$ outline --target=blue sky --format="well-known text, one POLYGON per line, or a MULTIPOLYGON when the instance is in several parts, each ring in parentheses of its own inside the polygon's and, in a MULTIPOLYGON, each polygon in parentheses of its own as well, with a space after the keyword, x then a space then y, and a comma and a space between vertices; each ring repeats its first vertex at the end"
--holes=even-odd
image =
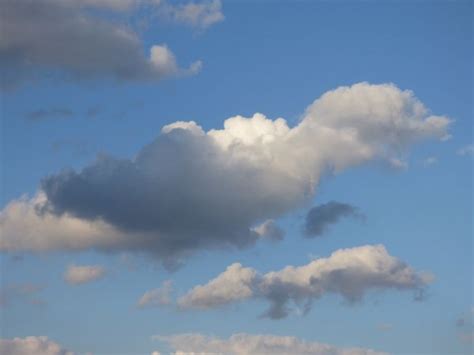
MULTIPOLYGON (((62 36, 42 37, 45 47, 14 22, 26 21, 28 12, 9 19, 9 33, 0 42, 3 82, 10 74, 16 79, 1 91, 2 132, 2 298, 1 338, 43 336, 79 354, 149 354, 153 351, 192 351, 180 343, 177 349, 172 340, 153 340, 154 334, 163 337, 193 332, 225 339, 237 333, 292 336, 339 347, 373 349, 394 354, 468 354, 472 352, 472 3, 468 1, 196 1, 197 17, 183 10, 188 2, 136 3, 123 0, 124 8, 115 9, 122 1, 84 1, 84 6, 58 5, 57 0, 44 1, 40 6, 60 15, 72 14, 128 31, 139 41, 144 55, 132 51, 116 52, 116 47, 99 43, 105 37, 98 33, 78 40, 62 36), (205 143, 195 142, 188 128, 162 133, 162 128, 177 121, 195 121, 204 131, 221 130, 226 119, 239 115, 250 119, 258 111, 273 123, 282 116, 291 130, 307 120, 328 120, 324 128, 339 129, 333 122, 341 115, 350 120, 357 110, 336 95, 334 101, 320 103, 310 112, 304 110, 323 94, 347 85, 355 107, 367 100, 370 113, 399 102, 372 99, 382 89, 410 108, 416 97, 429 111, 420 115, 425 121, 431 114, 450 118, 443 130, 423 126, 424 134, 371 126, 369 134, 359 127, 369 127, 371 116, 355 128, 374 154, 362 159, 350 150, 339 154, 342 144, 309 131, 301 146, 314 148, 315 156, 329 150, 323 160, 335 164, 343 160, 344 170, 318 168, 313 193, 294 201, 288 184, 269 190, 274 206, 248 204, 248 211, 238 211, 239 196, 261 181, 238 173, 248 165, 228 176, 212 163, 210 177, 218 176, 211 187, 201 182, 201 156, 214 153, 205 143), (263 281, 269 282, 264 273, 308 264, 312 259, 327 258, 336 250, 382 244, 390 255, 408 265, 413 272, 427 271, 435 278, 422 283, 424 299, 414 302, 415 286, 369 287, 361 300, 351 303, 335 291, 314 298, 308 315, 294 309, 283 319, 260 318, 274 295, 252 291, 252 296, 215 306, 211 299, 205 309, 192 305, 180 308, 178 299, 192 292, 194 285, 205 285, 236 262, 257 271, 263 281), (46 229, 24 218, 21 227, 44 242, 45 250, 30 245, 22 229, 12 221, 7 207, 23 195, 32 198, 44 188, 51 215, 74 216, 92 224, 103 220, 129 239, 149 226, 137 226, 137 221, 149 222, 156 240, 163 228, 182 231, 188 225, 195 227, 193 216, 219 205, 220 184, 235 189, 224 196, 236 204, 236 218, 205 213, 196 226, 206 225, 202 234, 170 234, 162 244, 146 244, 151 253, 125 241, 106 248, 92 238, 85 247, 72 247, 72 238, 81 238, 80 231, 70 237, 60 224, 49 224, 46 229), (158 174, 186 172, 158 186, 152 180, 150 197, 155 189, 166 191, 165 202, 141 195, 142 188, 128 174, 113 173, 95 193, 76 191, 72 175, 62 174, 63 169, 74 169, 77 180, 94 184, 106 164, 120 164, 146 155, 138 152, 155 140, 145 160, 158 174), (363 219, 347 215, 329 223, 323 236, 304 238, 305 216, 312 207, 323 206, 331 200, 354 207, 365 216, 363 219), (283 240, 260 240, 252 230, 265 215, 285 234, 283 240), (136 307, 146 291, 160 288, 166 280, 172 280, 172 291, 155 306, 136 307), (105 272, 84 281, 65 281, 65 271, 72 265, 98 267, 105 272), (129 52, 131 77, 121 77, 107 59, 129 52), (157 66, 147 55, 151 46, 165 48, 177 58, 175 63, 165 55, 166 66, 157 66), (177 201, 202 201, 203 205, 175 209, 176 217, 167 212, 161 222, 159 210, 177 201), (176 238, 185 238, 187 244, 202 239, 202 246, 183 250, 171 249, 176 238), (79 63, 55 52, 54 40, 66 50, 78 49, 79 63), (121 214, 120 202, 131 201, 130 214, 139 216, 128 222, 121 214), (81 170, 95 162, 98 173, 89 182, 81 170), (161 264, 170 255, 183 265, 170 271, 161 264), (58 248, 50 235, 34 234, 43 230, 69 241, 58 248), (385 143, 394 135, 404 136, 385 152, 385 143), (235 230, 246 229, 245 238, 258 238, 255 243, 247 243, 235 230), (212 196, 187 200, 188 194, 201 196, 200 187, 212 196), (100 54, 93 64, 88 63, 91 51, 100 54), (202 61, 202 69, 191 70, 192 63, 202 61), (415 96, 407 98, 400 93, 411 89, 415 96), (15 67, 9 58, 28 65, 15 67), (236 225, 237 222, 255 222, 255 225, 236 225), (202 150, 189 150, 186 142, 202 150), (107 191, 125 197, 117 200, 107 191)), ((264 189, 280 177, 273 170, 266 174, 267 162, 260 166, 264 189)), ((289 159, 282 177, 299 173, 298 159, 289 159)), ((247 160, 258 157, 260 146, 236 152, 247 160)), ((404 107, 399 113, 381 117, 382 120, 411 120, 404 107)), ((285 165, 296 146, 277 146, 285 165)), ((301 156, 302 171, 320 160, 301 156)), ((57 24, 32 23, 59 31, 69 20, 57 24)), ((193 351, 218 351, 204 346, 193 351)), ((14 1, 1 6, 15 8, 14 1)))

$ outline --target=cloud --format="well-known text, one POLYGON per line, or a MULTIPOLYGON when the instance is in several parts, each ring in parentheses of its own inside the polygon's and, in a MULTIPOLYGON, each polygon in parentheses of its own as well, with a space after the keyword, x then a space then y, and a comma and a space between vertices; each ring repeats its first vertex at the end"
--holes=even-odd
POLYGON ((262 315, 274 319, 286 318, 290 310, 289 303, 293 302, 296 306, 303 306, 305 313, 310 310, 313 302, 327 294, 335 294, 339 295, 348 302, 356 302, 361 300, 368 291, 375 290, 386 290, 391 289, 416 291, 422 289, 432 281, 433 277, 429 273, 418 272, 402 261, 390 255, 382 245, 369 245, 360 247, 337 250, 327 258, 315 259, 308 264, 298 267, 288 266, 279 271, 266 273, 262 275, 252 268, 245 268, 239 263, 232 264, 222 273, 205 285, 196 286, 178 300, 178 305, 184 309, 209 309, 253 298, 267 300, 270 304, 270 308, 262 315))
POLYGON ((223 21, 225 17, 222 11, 222 4, 220 0, 210 0, 206 1, 203 1, 199 3, 191 2, 184 4, 172 5, 163 1, 158 10, 160 16, 161 16, 169 21, 195 28, 195 29, 204 30, 215 24, 223 21))
POLYGON ((389 323, 379 323, 376 328, 380 331, 383 332, 387 332, 392 330, 393 329, 393 325, 389 323))
POLYGON ((423 160, 423 164, 426 168, 427 167, 434 165, 438 163, 438 159, 439 158, 431 156, 433 157, 427 157, 427 158, 423 160))
POLYGON ((457 154, 461 156, 474 156, 474 144, 470 144, 460 148, 457 152, 457 154))
POLYGON ((56 107, 58 108, 42 109, 37 110, 29 112, 25 115, 26 119, 33 122, 34 121, 40 121, 49 119, 54 118, 67 118, 71 117, 74 113, 69 109, 56 107))
POLYGON ((323 235, 327 230, 329 226, 338 222, 342 218, 346 217, 365 218, 363 214, 358 209, 358 208, 351 205, 334 201, 314 207, 309 210, 306 217, 304 232, 307 237, 314 237, 323 235))
POLYGON ((65 349, 60 345, 44 336, 26 336, 28 337, 21 338, 17 337, 12 339, 0 339, 0 353, 3 355, 29 355, 33 354, 48 355, 74 355, 74 353, 65 349))
POLYGON ((458 336, 460 341, 464 343, 470 344, 474 343, 474 306, 469 311, 462 314, 456 321, 456 326, 458 329, 458 336))
POLYGON ((106 271, 102 266, 96 265, 86 265, 80 266, 74 265, 70 265, 64 274, 64 278, 66 282, 72 285, 76 285, 88 283, 97 280, 101 278, 105 275, 106 271))
POLYGON ((370 349, 358 348, 343 348, 317 342, 306 341, 292 336, 256 335, 241 333, 234 334, 226 339, 215 337, 206 336, 198 333, 190 333, 167 336, 154 336, 153 339, 165 342, 178 354, 219 354, 240 355, 259 354, 318 355, 380 355, 385 353, 375 351, 370 349))
POLYGON ((2 34, 0 41, 1 88, 13 88, 25 82, 44 77, 66 76, 74 79, 109 78, 121 81, 156 81, 165 77, 195 74, 203 64, 196 62, 187 69, 178 68, 174 54, 163 44, 152 45, 148 56, 139 35, 128 26, 117 21, 107 20, 107 16, 94 16, 87 8, 94 7, 106 10, 127 10, 136 2, 121 0, 47 0, 39 1, 17 0, 2 0, 0 4, 0 21, 2 25, 2 34))
POLYGON ((445 135, 450 122, 449 118, 431 115, 411 91, 402 91, 391 84, 374 85, 361 83, 327 92, 307 108, 299 124, 291 128, 283 118, 271 120, 259 112, 248 118, 237 116, 225 120, 223 129, 213 129, 207 132, 194 122, 176 122, 163 127, 160 135, 129 160, 102 155, 81 171, 67 170, 43 178, 37 196, 12 200, 0 214, 1 232, 0 251, 42 251, 71 250, 132 251, 151 254, 171 266, 198 250, 233 247, 238 248, 250 247, 262 238, 258 226, 268 220, 274 220, 294 210, 308 205, 315 195, 321 175, 340 173, 348 168, 372 161, 388 162, 408 150, 412 144, 427 139, 439 138, 445 135))
POLYGON ((159 288, 148 291, 139 299, 138 304, 139 308, 150 307, 154 307, 168 305, 172 303, 171 294, 173 290, 172 283, 169 279, 162 284, 163 285, 159 288))
POLYGON ((272 220, 266 220, 266 221, 259 225, 253 228, 252 227, 252 231, 256 233, 259 237, 273 241, 278 241, 283 239, 285 234, 283 230, 272 220))

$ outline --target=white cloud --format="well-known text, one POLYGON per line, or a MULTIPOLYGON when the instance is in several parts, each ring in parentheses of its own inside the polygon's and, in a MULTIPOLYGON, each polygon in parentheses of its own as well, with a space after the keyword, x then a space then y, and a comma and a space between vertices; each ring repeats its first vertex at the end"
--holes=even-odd
POLYGON ((80 266, 74 265, 69 265, 64 275, 65 281, 72 285, 76 285, 88 283, 97 280, 101 278, 105 275, 106 271, 102 266, 96 265, 84 265, 80 266))
POLYGON ((182 308, 206 309, 220 306, 252 298, 262 298, 270 302, 270 307, 263 315, 276 319, 282 318, 288 315, 290 301, 299 306, 303 306, 306 312, 310 310, 312 302, 327 294, 336 294, 341 296, 349 302, 355 302, 361 300, 366 292, 373 290, 386 290, 391 289, 416 291, 424 288, 433 278, 430 274, 416 271, 400 260, 390 255, 382 245, 369 245, 360 247, 336 250, 330 257, 312 260, 309 264, 300 267, 288 266, 279 271, 266 273, 262 275, 252 268, 245 268, 239 263, 233 264, 214 279, 203 285, 196 286, 178 300, 178 305, 182 308))
POLYGON ((463 156, 474 156, 474 144, 470 144, 460 148, 457 152, 457 154, 463 156))
POLYGON ((30 355, 34 354, 39 355, 74 355, 74 353, 65 349, 60 345, 49 339, 45 336, 29 336, 22 338, 4 339, 0 339, 0 353, 3 355, 30 355))
POLYGON ((283 118, 271 119, 258 113, 248 118, 237 116, 225 120, 223 129, 213 129, 206 132, 195 122, 176 122, 164 127, 156 140, 146 146, 132 159, 117 159, 103 155, 79 172, 71 170, 44 178, 37 196, 30 199, 22 198, 10 202, 1 213, 0 250, 9 251, 96 250, 111 251, 135 251, 151 253, 172 266, 196 250, 230 246, 239 248, 251 246, 261 238, 266 221, 273 220, 308 204, 314 198, 321 175, 335 173, 371 161, 391 162, 404 156, 412 144, 425 139, 442 138, 446 133, 451 120, 445 117, 431 115, 411 91, 403 91, 391 84, 375 85, 360 83, 327 92, 308 107, 299 124, 291 128, 283 118))
POLYGON ((168 336, 154 336, 153 339, 165 342, 174 349, 176 355, 206 354, 223 355, 253 355, 257 354, 302 355, 379 355, 386 354, 369 349, 359 348, 344 348, 317 342, 307 341, 291 336, 257 335, 242 333, 235 334, 226 339, 215 337, 206 336, 198 333, 191 333, 168 336))
POLYGON ((171 294, 173 289, 172 286, 172 281, 168 280, 164 282, 160 288, 155 289, 145 292, 143 296, 138 300, 138 306, 142 308, 145 307, 153 307, 167 305, 171 304, 172 302, 171 294))
POLYGON ((203 30, 217 23, 222 22, 225 18, 222 9, 222 4, 220 0, 207 0, 200 2, 191 2, 184 4, 172 5, 163 1, 158 9, 160 15, 170 21, 175 23, 182 24, 201 30, 203 30))

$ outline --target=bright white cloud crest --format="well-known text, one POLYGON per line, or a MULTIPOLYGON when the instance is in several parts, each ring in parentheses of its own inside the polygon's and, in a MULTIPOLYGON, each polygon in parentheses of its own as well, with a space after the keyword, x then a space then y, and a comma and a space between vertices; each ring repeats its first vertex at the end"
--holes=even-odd
POLYGON ((253 245, 261 236, 258 226, 308 204, 315 194, 320 177, 327 172, 340 172, 350 167, 372 161, 393 161, 404 157, 411 144, 426 139, 443 138, 451 121, 445 117, 432 115, 410 91, 403 91, 391 84, 375 85, 360 83, 328 92, 308 106, 299 124, 291 128, 283 118, 272 120, 258 113, 248 118, 237 116, 225 120, 223 129, 205 132, 196 122, 178 122, 165 126, 156 140, 142 149, 133 160, 102 157, 81 171, 66 171, 44 178, 37 196, 29 200, 24 198, 10 202, 1 213, 2 237, 0 241, 0 251, 25 250, 29 251, 98 249, 103 250, 129 250, 149 252, 171 264, 193 250, 228 246, 243 247, 253 245))

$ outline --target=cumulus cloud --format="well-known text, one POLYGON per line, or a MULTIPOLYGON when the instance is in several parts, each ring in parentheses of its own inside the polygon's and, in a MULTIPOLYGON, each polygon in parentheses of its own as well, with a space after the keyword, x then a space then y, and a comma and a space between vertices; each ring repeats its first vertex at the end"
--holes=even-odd
POLYGON ((173 290, 172 283, 169 279, 162 284, 160 288, 155 289, 145 292, 143 296, 139 300, 137 305, 141 308, 148 307, 152 307, 168 305, 172 303, 171 295, 173 290))
POLYGON ((239 355, 262 354, 286 354, 291 355, 295 354, 306 355, 380 355, 386 354, 369 349, 359 348, 344 348, 317 342, 307 341, 292 336, 256 335, 241 333, 234 334, 226 339, 215 337, 207 336, 197 333, 190 333, 168 336, 153 336, 154 339, 167 343, 175 352, 175 354, 218 354, 239 355))
POLYGON ((305 313, 311 309, 312 302, 327 294, 337 294, 347 301, 354 302, 360 301, 369 290, 386 290, 391 289, 416 291, 423 288, 432 281, 432 277, 429 273, 418 272, 402 261, 390 255, 382 245, 368 245, 360 247, 336 250, 329 258, 315 259, 308 264, 298 267, 288 266, 279 271, 266 273, 262 275, 252 268, 245 268, 239 263, 232 264, 222 273, 205 285, 196 286, 178 300, 178 305, 182 308, 207 309, 241 301, 252 298, 263 299, 269 302, 271 307, 262 315, 276 320, 287 316, 290 310, 290 301, 299 306, 303 306, 305 313))
POLYGON ((52 74, 66 75, 76 79, 85 79, 101 77, 122 80, 133 80, 154 81, 170 76, 193 74, 200 70, 201 62, 196 62, 187 69, 180 69, 172 52, 163 44, 152 45, 148 56, 139 36, 129 26, 94 15, 86 9, 93 7, 108 10, 126 10, 134 5, 136 1, 118 0, 44 0, 40 1, 20 0, 2 0, 0 4, 0 15, 1 31, 0 40, 1 88, 13 88, 22 82, 52 74))
POLYGON ((201 30, 203 30, 215 24, 223 21, 225 17, 222 11, 222 4, 220 0, 209 0, 207 1, 203 1, 199 3, 191 2, 184 4, 172 5, 163 1, 158 10, 160 15, 169 21, 189 26, 201 30))
POLYGON ((360 212, 358 208, 351 205, 334 201, 330 201, 330 202, 311 208, 306 215, 305 226, 304 230, 307 237, 314 237, 323 235, 330 225, 337 223, 342 218, 349 217, 364 218, 364 215, 360 212))
POLYGON ((85 284, 97 280, 101 278, 105 275, 106 271, 102 266, 96 265, 84 265, 80 266, 74 265, 70 265, 64 274, 64 278, 67 283, 74 285, 85 284))
POLYGON ((64 348, 60 345, 44 336, 26 336, 28 337, 21 338, 17 337, 12 339, 0 339, 0 353, 3 355, 29 355, 33 354, 44 355, 74 355, 74 353, 64 348))
POLYGON ((247 118, 238 115, 225 120, 223 129, 213 129, 206 132, 195 122, 176 122, 166 126, 154 141, 140 150, 133 159, 121 159, 103 155, 80 171, 68 170, 45 177, 36 196, 11 201, 1 213, 0 251, 40 251, 69 250, 136 251, 151 254, 171 265, 196 250, 232 247, 242 248, 252 246, 268 228, 258 226, 309 204, 315 195, 321 175, 342 173, 345 169, 372 161, 390 161, 406 151, 412 144, 422 140, 440 138, 445 135, 450 122, 449 118, 432 115, 410 91, 403 91, 391 84, 375 85, 361 83, 327 92, 307 108, 300 123, 291 128, 283 118, 273 120, 259 113, 247 118))

